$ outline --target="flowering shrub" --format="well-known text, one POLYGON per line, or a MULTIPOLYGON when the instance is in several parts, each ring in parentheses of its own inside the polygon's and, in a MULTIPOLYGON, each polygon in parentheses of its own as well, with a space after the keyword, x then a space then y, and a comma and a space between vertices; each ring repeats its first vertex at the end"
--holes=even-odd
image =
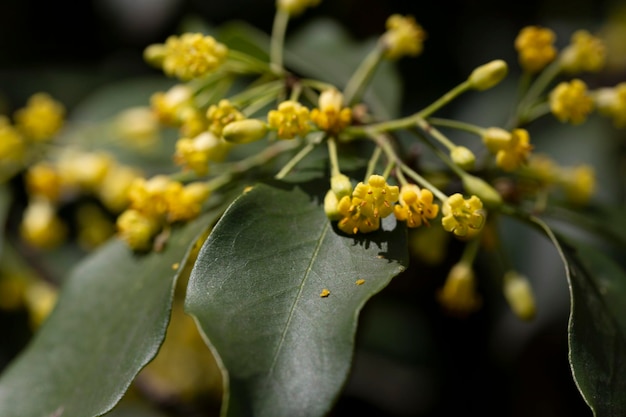
POLYGON ((36 332, 30 344, 0 375, 0 414, 4 417, 99 416, 112 410, 130 389, 158 398, 173 396, 188 402, 201 394, 219 399, 223 416, 324 416, 331 411, 350 374, 359 313, 367 302, 411 266, 417 279, 426 264, 448 265, 430 296, 448 314, 460 320, 476 314, 494 299, 504 301, 520 321, 533 321, 537 311, 533 283, 506 254, 518 250, 500 236, 510 219, 542 234, 556 248, 567 274, 572 302, 569 331, 571 373, 584 400, 596 415, 620 415, 626 412, 626 363, 626 318, 622 297, 626 296, 626 275, 616 255, 624 246, 623 214, 594 200, 598 182, 591 164, 563 166, 552 155, 535 152, 534 132, 544 123, 582 125, 596 112, 613 130, 625 127, 626 84, 593 88, 584 83, 586 73, 603 71, 608 52, 602 39, 583 30, 573 33, 570 44, 558 50, 552 29, 527 26, 510 42, 520 61, 513 63, 498 59, 480 65, 429 105, 396 118, 372 84, 399 59, 417 59, 427 46, 426 30, 413 16, 391 15, 379 38, 355 69, 340 80, 317 76, 305 50, 297 56, 284 52, 288 22, 320 1, 278 0, 273 32, 267 42, 238 33, 239 38, 186 32, 145 48, 144 59, 175 83, 153 94, 143 107, 120 109, 115 119, 97 125, 117 140, 91 143, 85 126, 74 126, 63 105, 45 93, 38 93, 11 116, 0 116, 0 171, 3 184, 3 218, 9 209, 20 210, 20 227, 8 228, 4 253, 22 249, 42 255, 78 245, 85 254, 58 288, 23 266, 2 272, 0 306, 10 310, 26 305, 36 332), (441 110, 462 96, 499 88, 513 64, 521 69, 520 95, 507 98, 513 114, 499 126, 483 126, 467 120, 437 117, 441 110), (167 163, 155 163, 150 152, 166 154, 167 163), (26 207, 13 207, 21 192, 27 196, 26 207), (489 271, 478 266, 486 255, 493 265, 489 271), (472 138, 468 143, 457 141, 459 132, 472 138), (567 228, 550 223, 555 217, 565 221, 567 228), (168 132, 177 135, 172 141, 160 136, 168 132))

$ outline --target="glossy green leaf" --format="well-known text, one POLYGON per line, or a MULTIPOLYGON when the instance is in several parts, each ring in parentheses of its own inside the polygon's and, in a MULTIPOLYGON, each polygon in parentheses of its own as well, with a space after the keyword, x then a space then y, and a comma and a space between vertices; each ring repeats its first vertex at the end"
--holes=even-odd
POLYGON ((571 288, 572 303, 569 327, 570 361, 575 381, 585 400, 597 416, 626 416, 626 302, 626 271, 612 259, 594 247, 559 236, 563 252, 568 262, 569 276, 571 288))
POLYGON ((139 371, 155 356, 163 339, 168 323, 177 273, 171 268, 174 263, 183 263, 193 242, 216 218, 216 213, 209 213, 194 221, 174 230, 163 252, 136 255, 120 240, 113 240, 76 267, 64 285, 57 305, 51 315, 26 349, 8 368, 0 378, 0 417, 83 417, 100 416, 115 406, 139 371))
POLYGON ((405 268, 407 261, 405 229, 391 218, 384 219, 383 230, 367 235, 344 236, 325 217, 319 192, 328 187, 325 180, 315 193, 309 190, 309 184, 298 186, 279 182, 268 185, 258 185, 233 203, 219 222, 201 250, 191 275, 187 293, 186 308, 196 319, 201 329, 228 371, 224 415, 265 417, 322 416, 326 414, 339 394, 349 372, 359 311, 368 299, 387 285, 391 279, 405 268), (331 291, 327 297, 320 296, 324 289, 331 291), (359 279, 366 280, 361 286, 355 282, 359 279))

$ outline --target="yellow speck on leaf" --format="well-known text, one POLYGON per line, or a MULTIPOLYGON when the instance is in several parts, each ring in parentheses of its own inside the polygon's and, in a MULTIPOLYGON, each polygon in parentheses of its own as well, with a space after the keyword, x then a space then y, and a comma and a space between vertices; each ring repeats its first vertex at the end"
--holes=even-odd
POLYGON ((355 283, 357 284, 355 285, 361 285, 365 283, 365 280, 363 279, 357 279, 355 283))
POLYGON ((329 296, 330 295, 330 291, 327 289, 323 289, 320 294, 320 297, 324 298, 329 296))
POLYGON ((176 262, 177 263, 173 263, 172 266, 172 270, 178 270, 180 266, 180 263, 176 262))

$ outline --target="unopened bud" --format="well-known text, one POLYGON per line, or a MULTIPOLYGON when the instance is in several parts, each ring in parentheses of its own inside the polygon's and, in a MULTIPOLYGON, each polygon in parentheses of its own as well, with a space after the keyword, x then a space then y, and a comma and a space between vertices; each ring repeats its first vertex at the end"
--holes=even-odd
POLYGON ((456 165, 465 170, 471 170, 474 168, 475 160, 476 159, 474 154, 471 150, 466 147, 462 146, 457 146, 450 152, 450 156, 452 160, 456 165))
POLYGON ((163 61, 166 55, 166 48, 164 44, 151 44, 144 50, 143 57, 146 62, 151 65, 158 68, 162 67, 163 61))
POLYGON ((462 179, 463 185, 468 194, 476 195, 485 205, 488 208, 498 208, 502 203, 502 197, 493 187, 481 178, 469 174, 465 174, 462 179))
POLYGON ((483 130, 482 140, 485 145, 491 153, 496 153, 500 150, 504 149, 509 148, 513 139, 513 135, 508 131, 504 129, 496 127, 491 127, 483 130))
POLYGON ((338 204, 339 200, 331 188, 327 193, 324 199, 324 209, 327 216, 330 220, 338 220, 342 217, 338 209, 338 204))
POLYGON ((503 80, 508 71, 508 67, 505 61, 501 60, 494 60, 475 69, 471 74, 468 79, 472 88, 479 91, 487 90, 493 87, 503 80))
POLYGON ((534 318, 536 311, 533 293, 528 279, 522 275, 514 271, 508 271, 504 277, 504 295, 514 313, 521 319, 527 321, 534 318))
POLYGON ((346 175, 342 174, 338 174, 331 177, 331 189, 339 200, 343 197, 351 195, 352 191, 352 184, 350 180, 346 175))
POLYGON ((267 134, 267 125, 262 121, 255 119, 244 119, 246 120, 235 121, 228 124, 223 128, 222 135, 225 140, 232 143, 244 144, 256 141, 261 139, 267 134))

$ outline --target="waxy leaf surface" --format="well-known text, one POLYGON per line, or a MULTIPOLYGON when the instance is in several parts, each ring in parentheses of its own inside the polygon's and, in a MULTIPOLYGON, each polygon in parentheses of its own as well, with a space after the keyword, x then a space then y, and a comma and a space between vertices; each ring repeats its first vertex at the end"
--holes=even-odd
POLYGON ((203 332, 228 371, 229 390, 225 396, 225 415, 267 417, 324 416, 338 396, 349 372, 359 311, 370 297, 386 286, 393 277, 405 268, 407 261, 405 228, 390 218, 383 222, 383 230, 367 235, 345 236, 325 217, 319 193, 328 183, 324 181, 315 193, 308 190, 310 184, 297 185, 282 183, 257 185, 233 203, 219 222, 201 250, 191 274, 185 307, 196 319, 203 332), (325 288, 330 292, 325 298, 320 295, 325 288))
POLYGON ((572 297, 572 306, 569 328, 570 362, 576 383, 584 398, 596 415, 604 417, 626 415, 626 305, 626 274, 623 268, 611 258, 594 247, 567 239, 559 238, 569 265, 569 275, 572 297))
POLYGON ((183 264, 192 243, 215 219, 216 215, 210 213, 180 228, 175 228, 164 250, 143 255, 134 254, 124 242, 114 239, 77 266, 63 286, 57 306, 26 349, 0 377, 0 417, 90 417, 104 414, 117 404, 137 374, 155 355, 163 340, 169 320, 175 280, 178 273, 171 268, 174 263, 183 264))

